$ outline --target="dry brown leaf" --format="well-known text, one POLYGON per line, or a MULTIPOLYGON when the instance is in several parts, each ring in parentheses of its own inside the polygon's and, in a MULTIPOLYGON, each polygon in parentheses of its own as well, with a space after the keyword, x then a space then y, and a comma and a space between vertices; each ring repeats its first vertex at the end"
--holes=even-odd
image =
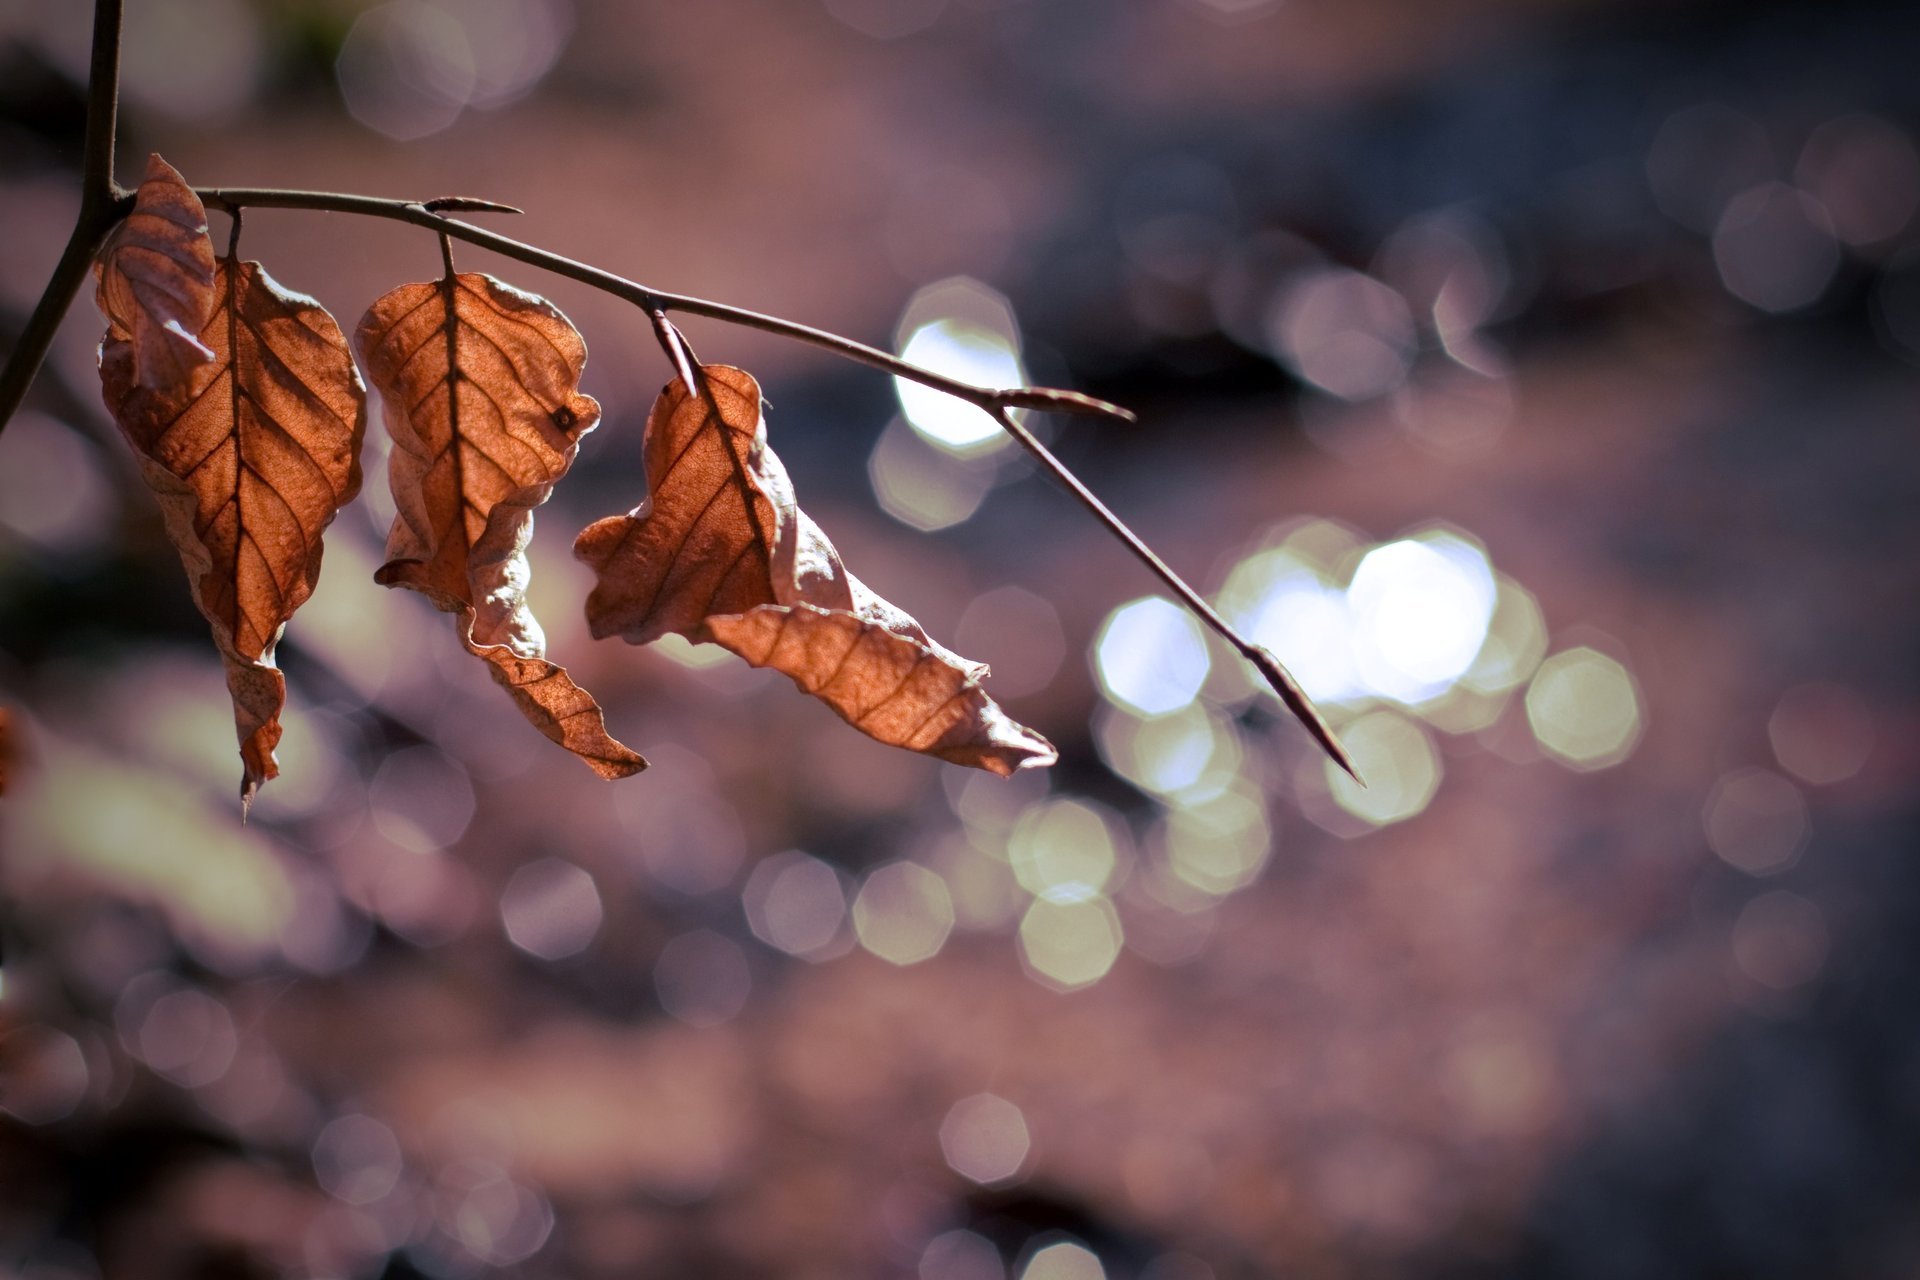
POLYGON ((1006 775, 1018 767, 1051 764, 1057 755, 1043 737, 1009 719, 978 685, 987 668, 959 657, 934 642, 912 617, 872 592, 846 570, 828 537, 798 506, 786 471, 766 442, 760 390, 751 375, 727 366, 702 366, 698 376, 705 393, 697 398, 678 381, 664 388, 650 415, 645 449, 649 499, 627 515, 596 521, 577 538, 574 553, 598 575, 586 611, 593 635, 644 643, 670 633, 721 644, 758 666, 773 666, 830 705, 857 728, 882 741, 1006 775))
MULTIPOLYGON (((171 244, 166 253, 141 251, 124 239, 101 265, 100 301, 111 323, 100 353, 105 402, 134 447, 222 658, 234 707, 243 768, 242 806, 278 771, 274 756, 286 686, 273 654, 286 623, 311 594, 321 568, 323 531, 360 485, 358 454, 365 427, 365 393, 338 325, 315 300, 283 289, 255 262, 218 261, 211 278, 212 309, 189 339, 207 358, 197 366, 184 363, 190 348, 172 339, 186 308, 184 291, 158 282, 190 278, 188 266, 168 275, 158 261, 194 263, 198 257, 164 230, 140 237, 171 244)), ((154 176, 157 157, 139 198, 158 190, 159 221, 178 231, 200 205, 183 183, 154 176)))
POLYGON ((457 617, 461 641, 509 692, 528 720, 606 779, 626 776, 645 768, 645 760, 607 734, 600 706, 545 654, 545 638, 524 597, 530 571, 525 553, 534 513, 572 463, 580 438, 599 421, 600 405, 577 390, 587 353, 579 333, 552 304, 478 273, 397 287, 374 303, 358 326, 354 344, 384 402, 383 415, 394 441, 390 480, 398 511, 377 582, 416 589, 457 617))
POLYGON ((880 741, 1005 776, 1022 767, 1050 765, 1058 755, 1041 735, 1013 721, 990 699, 972 674, 948 661, 928 646, 850 612, 800 604, 760 606, 741 614, 710 617, 705 623, 712 638, 756 667, 772 667, 790 676, 800 688, 824 701, 853 726, 880 741))
POLYGON ((184 389, 214 361, 215 353, 198 338, 216 308, 215 253, 209 239, 204 206, 177 171, 156 154, 151 155, 129 216, 116 228, 96 270, 98 278, 97 303, 110 322, 112 334, 130 343, 134 385, 157 390, 184 389))
POLYGON ((758 385, 747 373, 727 366, 704 367, 708 395, 697 400, 678 382, 669 385, 657 399, 648 419, 644 446, 649 499, 627 515, 598 520, 576 538, 574 555, 595 569, 599 579, 587 602, 587 616, 595 638, 617 634, 638 645, 671 633, 694 635, 708 614, 741 612, 773 599, 770 582, 782 498, 791 506, 791 489, 782 465, 766 444, 758 385))

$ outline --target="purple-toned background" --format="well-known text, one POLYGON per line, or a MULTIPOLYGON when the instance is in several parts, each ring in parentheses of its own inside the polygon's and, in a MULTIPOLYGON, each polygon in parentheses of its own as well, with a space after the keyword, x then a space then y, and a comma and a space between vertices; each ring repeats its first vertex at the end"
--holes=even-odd
MULTIPOLYGON (((371 437, 367 491, 332 527, 321 584, 280 647, 292 694, 279 778, 240 823, 231 722, 216 654, 93 378, 101 322, 83 299, 0 447, 0 696, 17 738, 0 824, 0 1277, 920 1276, 921 1280, 1909 1275, 1920 1262, 1920 877, 1915 871, 1920 519, 1920 53, 1901 5, 1515 0, 737 0, 703 5, 564 0, 128 0, 120 180, 156 150, 197 183, 489 197, 527 210, 486 224, 647 283, 784 315, 991 379, 1022 376, 1128 403, 1141 423, 1037 422, 1072 465, 1225 611, 1289 661, 1353 746, 1371 786, 1343 784, 1225 646, 1206 640, 1061 492, 961 416, 808 346, 693 320, 700 356, 753 369, 768 391, 770 439, 854 572, 995 673, 987 689, 1061 748, 1058 767, 1004 781, 877 746, 776 675, 694 649, 590 640, 572 534, 642 499, 641 428, 668 368, 632 307, 469 247, 457 260, 552 298, 585 333, 604 420, 537 525, 532 598, 551 647, 654 768, 605 785, 530 730, 423 599, 372 585, 392 507, 371 437)), ((0 4, 0 345, 11 348, 76 208, 87 6, 0 4)), ((387 288, 440 270, 429 234, 335 214, 253 212, 241 249, 350 325, 387 288)))

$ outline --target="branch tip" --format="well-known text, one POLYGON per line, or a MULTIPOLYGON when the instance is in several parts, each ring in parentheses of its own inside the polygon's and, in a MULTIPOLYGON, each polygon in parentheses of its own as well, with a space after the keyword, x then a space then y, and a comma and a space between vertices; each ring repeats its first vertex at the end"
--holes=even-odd
POLYGON ((454 212, 486 212, 522 215, 525 211, 519 207, 475 197, 461 196, 441 196, 421 202, 420 207, 431 213, 454 212))
POLYGON ((1023 408, 1081 416, 1109 418, 1132 424, 1138 421, 1136 415, 1124 407, 1077 392, 1052 388, 1012 388, 993 393, 993 401, 1006 408, 1023 408))
POLYGON ((1256 666, 1290 711, 1308 731, 1333 762, 1338 765, 1363 788, 1367 785, 1350 756, 1318 709, 1286 668, 1270 650, 1258 645, 1251 645, 1244 651, 1246 657, 1256 666))

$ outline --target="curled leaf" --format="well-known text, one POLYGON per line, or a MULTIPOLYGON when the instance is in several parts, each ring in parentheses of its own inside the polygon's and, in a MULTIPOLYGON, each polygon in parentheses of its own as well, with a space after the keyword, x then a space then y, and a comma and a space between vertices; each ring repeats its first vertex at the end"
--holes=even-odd
MULTIPOLYGON (((172 340, 192 294, 169 286, 192 276, 187 267, 164 271, 157 261, 195 263, 199 255, 160 230, 121 242, 102 266, 100 297, 111 323, 100 353, 105 402, 134 448, 223 660, 240 742, 243 806, 278 769, 273 755, 286 688, 273 653, 288 621, 313 590, 321 567, 323 531, 360 485, 358 453, 365 426, 365 393, 339 327, 315 300, 283 289, 255 262, 218 261, 210 279, 212 307, 187 346, 172 340), (180 252, 136 252, 138 243, 164 240, 180 252), (201 364, 184 363, 195 348, 207 356, 201 364)), ((157 220, 179 229, 185 200, 199 205, 182 183, 155 178, 156 157, 135 208, 151 188, 162 192, 157 220)))
POLYGON ((354 343, 383 402, 383 415, 395 444, 389 477, 397 509, 378 583, 420 590, 442 610, 456 614, 461 641, 509 692, 529 722, 605 778, 623 777, 646 767, 644 759, 606 734, 602 708, 545 654, 545 637, 524 598, 530 572, 525 550, 533 528, 533 512, 571 465, 581 437, 599 421, 599 403, 577 390, 587 353, 580 335, 552 304, 481 274, 448 275, 443 280, 403 285, 376 301, 360 322, 354 343))
POLYGON ((766 445, 758 387, 750 375, 731 367, 707 366, 703 371, 707 394, 696 399, 677 381, 662 391, 648 417, 644 448, 649 499, 634 511, 595 522, 575 539, 574 556, 596 569, 599 578, 587 602, 587 618, 596 639, 616 634, 637 645, 671 634, 695 635, 708 614, 741 612, 774 599, 770 585, 781 500, 791 507, 791 487, 781 462, 766 445))
POLYGON ((209 237, 204 206, 179 173, 156 154, 150 157, 130 215, 116 228, 97 267, 97 303, 110 322, 110 336, 130 344, 131 384, 159 391, 183 389, 217 357, 199 337, 216 308, 215 255, 209 237))
POLYGON ((790 676, 801 689, 823 700, 854 727, 883 742, 1008 776, 1021 767, 1051 765, 1058 753, 1042 736, 1010 719, 986 694, 975 676, 925 645, 848 611, 798 605, 761 605, 743 614, 709 617, 706 628, 714 640, 757 667, 773 667, 790 676))
POLYGON ((650 414, 645 449, 649 499, 628 514, 596 521, 577 538, 574 553, 598 575, 586 612, 593 635, 644 643, 670 633, 721 644, 754 664, 782 671, 877 740, 1003 774, 1056 759, 1045 739, 1009 719, 978 685, 987 668, 954 655, 931 639, 914 618, 869 590, 847 570, 825 532, 798 506, 786 471, 766 442, 760 390, 749 374, 727 366, 701 366, 699 397, 679 381, 665 387, 650 414))

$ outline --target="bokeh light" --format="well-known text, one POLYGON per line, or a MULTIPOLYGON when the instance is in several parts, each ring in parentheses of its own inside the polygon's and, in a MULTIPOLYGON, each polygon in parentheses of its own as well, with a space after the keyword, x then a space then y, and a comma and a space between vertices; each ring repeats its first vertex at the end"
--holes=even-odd
POLYGON ((957 525, 974 516, 995 484, 997 469, 994 463, 956 456, 954 452, 934 444, 902 418, 894 418, 882 432, 868 457, 867 470, 872 489, 882 509, 907 526, 927 533, 957 525))
POLYGON ((1383 395, 1404 382, 1417 345, 1412 317, 1404 299, 1390 287, 1371 277, 1345 268, 1322 267, 1308 271, 1287 284, 1272 303, 1266 324, 1272 352, 1307 382, 1341 399, 1355 401, 1383 395))
POLYGON ((1449 533, 1432 533, 1379 546, 1363 557, 1346 592, 1351 617, 1354 660, 1359 676, 1371 690, 1405 704, 1422 702, 1440 694, 1467 672, 1483 644, 1494 609, 1496 592, 1492 571, 1482 548, 1449 533))
POLYGON ((832 866, 801 851, 790 850, 768 857, 756 865, 742 890, 742 901, 752 933, 763 942, 789 954, 809 960, 823 959, 841 950, 847 905, 839 873, 832 866))
POLYGON ((228 1006, 199 987, 178 982, 165 974, 154 970, 127 984, 114 1007, 114 1021, 125 1049, 152 1070, 177 1085, 190 1088, 208 1085, 220 1079, 231 1065, 238 1048, 238 1035, 228 1006))
POLYGON ((6 1088, 0 1091, 0 1111, 25 1125, 45 1125, 64 1120, 80 1107, 93 1081, 84 1050, 71 1034, 45 1025, 27 1025, 0 1032, 0 1060, 4 1060, 6 1088))
POLYGON ((1709 846, 1725 863, 1754 875, 1771 875, 1792 866, 1799 856, 1809 836, 1809 818, 1804 797, 1791 781, 1765 769, 1748 768, 1732 771, 1716 781, 1703 810, 1703 824, 1709 846))
POLYGON ((1680 224, 1700 233, 1711 233, 1734 195, 1777 176, 1777 161, 1765 129, 1749 115, 1721 102, 1704 102, 1676 110, 1661 123, 1645 160, 1648 180, 1659 208, 1680 224))
POLYGON ((945 883, 936 873, 910 861, 898 861, 875 869, 865 879, 852 906, 853 926, 863 948, 891 963, 904 966, 920 963, 938 954, 954 924, 953 905, 945 883))
POLYGON ((403 1171, 403 1157, 399 1142, 390 1126, 375 1117, 351 1112, 333 1119, 322 1129, 312 1145, 311 1158, 317 1181, 324 1191, 350 1205, 370 1205, 385 1198, 399 1185, 403 1171))
POLYGON ((1840 254, 1830 217, 1818 201, 1785 183, 1771 182, 1739 194, 1727 206, 1713 234, 1713 252, 1724 285, 1731 294, 1766 312, 1787 312, 1810 305, 1824 293, 1839 267, 1840 254))
POLYGON ((422 744, 396 750, 381 763, 367 787, 374 825, 384 836, 405 848, 422 854, 445 849, 460 841, 475 813, 475 796, 469 776, 460 763, 435 746, 422 744))
POLYGON ((1362 687, 1354 667, 1350 639, 1351 623, 1344 590, 1333 584, 1321 566, 1290 544, 1256 553, 1235 568, 1221 592, 1220 606, 1228 619, 1246 630, 1252 639, 1280 656, 1308 696, 1321 703, 1345 702, 1361 695, 1362 687))
POLYGON ((1233 722, 1198 702, 1160 716, 1141 718, 1117 707, 1104 708, 1095 721, 1096 743, 1102 757, 1115 772, 1151 794, 1189 804, 1220 793, 1238 774, 1244 759, 1239 733, 1233 722))
POLYGON ((1040 802, 1023 814, 1010 835, 1007 852, 1013 871, 1021 886, 1037 896, 1055 896, 1074 899, 1095 895, 1105 890, 1115 874, 1117 862, 1115 833, 1119 828, 1119 819, 1091 801, 1064 797, 1040 802))
POLYGON ((1098 1256, 1084 1245, 1074 1240, 1057 1240, 1038 1249, 1029 1257, 1019 1273, 1020 1280, 1106 1280, 1106 1272, 1098 1256))
POLYGON ((1189 613, 1170 601, 1158 596, 1134 600, 1112 611, 1100 630, 1094 645, 1095 669, 1106 697, 1123 706, 1147 716, 1165 714, 1187 705, 1196 697, 1209 672, 1210 660, 1200 626, 1189 613))
POLYGON ((950 1168, 969 1180, 984 1185, 1005 1183, 1017 1177, 1027 1160, 1031 1144, 1027 1123, 1018 1106, 993 1093, 981 1093, 955 1101, 940 1125, 939 1138, 942 1152, 950 1168))
POLYGON ((1631 753, 1644 726, 1640 700, 1633 677, 1621 663, 1591 647, 1579 646, 1551 655, 1538 668, 1525 698, 1529 722, 1540 745, 1563 763, 1582 771, 1617 765, 1631 753))
POLYGON ((697 929, 669 940, 656 961, 652 979, 662 1008, 672 1017, 693 1027, 712 1027, 733 1019, 745 1005, 752 988, 752 974, 742 949, 726 936, 711 929, 697 929))
POLYGON ((10 529, 48 551, 72 553, 96 544, 102 539, 112 500, 97 450, 65 423, 47 415, 25 410, 16 414, 6 429, 23 462, 19 465, 0 469, 0 529, 10 529))
POLYGON ((934 1237, 922 1252, 917 1268, 918 1280, 1006 1280, 1006 1270, 999 1251, 990 1240, 972 1230, 954 1229, 934 1237))
POLYGON ((1058 612, 1046 598, 1022 587, 1009 585, 987 590, 970 602, 954 628, 953 646, 957 651, 991 665, 990 690, 997 699, 1023 696, 1048 688, 1066 656, 1066 640, 1058 612))
POLYGON ((1250 885, 1265 865, 1271 852, 1272 834, 1261 794, 1250 785, 1242 782, 1230 790, 1197 803, 1185 804, 1165 815, 1156 828, 1157 840, 1167 869, 1181 881, 1207 894, 1223 896, 1250 885))
MULTIPOLYGON (((1372 697, 1414 706, 1434 701, 1476 672, 1500 606, 1501 588, 1483 546, 1468 536, 1446 528, 1427 529, 1363 551, 1351 531, 1330 522, 1312 521, 1286 532, 1282 540, 1246 557, 1231 571, 1218 596, 1222 613, 1283 659, 1309 696, 1324 704, 1349 703, 1372 697)), ((1515 584, 1503 638, 1479 669, 1482 692, 1495 690, 1506 671, 1527 660, 1529 601, 1515 584)))
POLYGON ((1495 605, 1480 650, 1462 678, 1462 683, 1481 693, 1502 693, 1530 680, 1545 656, 1549 637, 1541 609, 1532 592, 1513 579, 1497 572, 1494 576, 1496 587, 1495 605))
POLYGON ((600 928, 605 913, 593 878, 578 866, 560 859, 549 858, 533 861, 515 870, 500 898, 500 913, 505 932, 516 947, 537 958, 552 961, 578 954, 590 944, 600 928))
MULTIPOLYGON (((955 277, 921 288, 908 303, 899 325, 895 344, 900 358, 957 380, 988 388, 1018 387, 1027 381, 1020 353, 1019 331, 1009 302, 1000 294, 970 277, 955 277)), ((1006 447, 1013 442, 993 418, 973 405, 909 379, 895 377, 895 388, 902 412, 914 431, 939 448, 964 457, 978 457, 1006 447)))
POLYGON ((1044 985, 1063 991, 1089 986, 1106 975, 1118 957, 1124 938, 1122 925, 1110 901, 1100 895, 1071 899, 1061 895, 1036 899, 1023 915, 1018 934, 1020 953, 1028 974, 1044 985))
POLYGON ((543 1194, 507 1176, 506 1171, 478 1162, 471 1162, 442 1175, 440 1193, 440 1227, 470 1255, 489 1266, 506 1267, 521 1263, 543 1248, 553 1230, 555 1213, 543 1194))
POLYGON ((443 7, 428 0, 391 0, 360 13, 342 45, 335 69, 340 91, 350 113, 366 127, 397 141, 414 141, 449 128, 462 113, 478 82, 474 54, 460 21, 443 7))
POLYGON ((1322 762, 1329 788, 1336 803, 1348 813, 1372 825, 1387 825, 1414 817, 1427 807, 1438 788, 1442 771, 1438 752, 1424 727, 1401 713, 1380 709, 1362 716, 1340 729, 1341 738, 1366 784, 1362 786, 1329 760, 1322 762))
POLYGON ((349 112, 366 127, 397 141, 413 141, 447 129, 469 107, 496 108, 522 97, 548 73, 565 47, 573 25, 572 5, 564 0, 391 0, 360 12, 342 43, 334 72, 349 112))
POLYGON ((1910 134, 1888 119, 1856 111, 1824 122, 1809 134, 1795 168, 1796 184, 1822 203, 1840 240, 1854 247, 1874 246, 1891 240, 1909 225, 1920 206, 1920 155, 1910 134))
POLYGON ((611 800, 632 840, 628 848, 643 875, 672 892, 692 897, 717 893, 731 886, 746 856, 746 839, 732 800, 722 789, 710 763, 676 744, 646 744, 650 788, 616 789, 611 800))
POLYGON ((1872 753, 1876 736, 1873 717, 1862 695, 1845 686, 1822 681, 1797 686, 1782 695, 1768 720, 1768 735, 1776 760, 1789 774, 1812 785, 1829 785, 1845 781, 1861 772, 1872 753))

